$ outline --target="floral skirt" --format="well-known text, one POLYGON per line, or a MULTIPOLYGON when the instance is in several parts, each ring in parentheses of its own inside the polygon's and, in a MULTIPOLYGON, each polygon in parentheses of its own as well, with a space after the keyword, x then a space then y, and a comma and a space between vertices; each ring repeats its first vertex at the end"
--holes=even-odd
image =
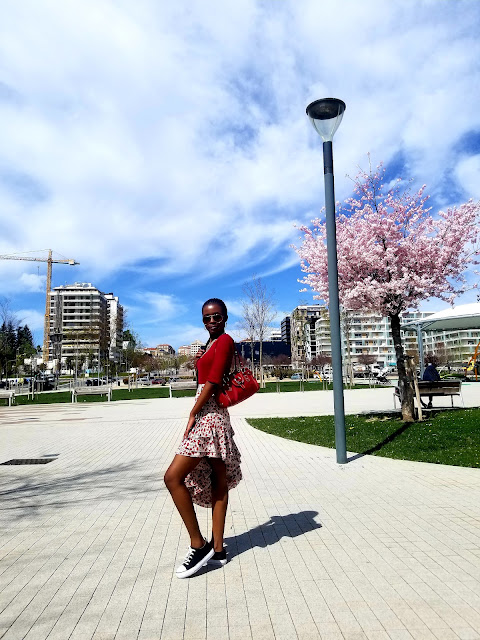
MULTIPOLYGON (((195 424, 189 433, 187 438, 184 438, 176 453, 183 456, 203 458, 192 472, 186 477, 185 482, 194 503, 203 507, 212 507, 212 486, 211 479, 212 469, 205 458, 220 458, 225 462, 228 488, 229 489, 235 488, 242 478, 240 466, 240 453, 233 439, 234 433, 230 421, 228 410, 219 406, 214 397, 211 397, 196 416, 195 424)), ((204 385, 199 385, 195 400, 199 396, 204 385)))

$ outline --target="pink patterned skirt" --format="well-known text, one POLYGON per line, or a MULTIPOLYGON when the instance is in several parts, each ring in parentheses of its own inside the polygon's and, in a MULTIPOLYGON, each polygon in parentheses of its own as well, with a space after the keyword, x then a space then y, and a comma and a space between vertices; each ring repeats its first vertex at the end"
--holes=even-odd
MULTIPOLYGON (((197 415, 195 424, 187 438, 184 438, 176 453, 184 456, 206 458, 220 458, 224 461, 226 468, 227 482, 229 490, 237 486, 242 478, 240 466, 240 453, 234 441, 234 432, 231 425, 228 410, 219 406, 214 397, 211 397, 197 415)), ((194 470, 186 477, 185 482, 194 503, 203 507, 212 507, 211 476, 212 470, 207 460, 202 459, 194 470)), ((199 396, 204 385, 198 385, 195 401, 199 396)))

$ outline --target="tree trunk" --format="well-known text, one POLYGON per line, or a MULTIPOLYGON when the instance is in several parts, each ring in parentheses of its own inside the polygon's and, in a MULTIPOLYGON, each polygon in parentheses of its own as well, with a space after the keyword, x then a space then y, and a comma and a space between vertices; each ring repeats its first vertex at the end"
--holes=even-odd
POLYGON ((348 310, 343 312, 343 325, 345 341, 347 352, 347 376, 349 379, 350 388, 352 388, 354 383, 353 366, 351 354, 350 334, 351 324, 351 317, 348 310))
POLYGON ((412 381, 408 376, 405 365, 405 356, 401 338, 400 327, 400 318, 399 314, 390 315, 391 331, 396 355, 398 376, 399 378, 398 384, 401 404, 402 418, 404 422, 415 422, 414 401, 414 393, 412 381))

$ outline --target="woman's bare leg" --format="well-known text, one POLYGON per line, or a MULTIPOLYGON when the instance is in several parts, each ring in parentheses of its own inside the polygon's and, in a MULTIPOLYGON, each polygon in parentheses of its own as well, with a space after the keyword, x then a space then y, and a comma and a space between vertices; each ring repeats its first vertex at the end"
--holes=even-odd
POLYGON ((204 544, 204 539, 200 531, 197 518, 195 512, 190 494, 184 483, 186 477, 200 462, 201 458, 189 457, 176 454, 165 475, 164 480, 180 515, 187 529, 190 539, 190 546, 194 548, 201 548, 204 544))
POLYGON ((208 462, 212 468, 212 531, 214 550, 218 552, 223 550, 223 543, 226 514, 228 503, 228 488, 226 476, 226 466, 222 459, 215 458, 208 458, 208 462))

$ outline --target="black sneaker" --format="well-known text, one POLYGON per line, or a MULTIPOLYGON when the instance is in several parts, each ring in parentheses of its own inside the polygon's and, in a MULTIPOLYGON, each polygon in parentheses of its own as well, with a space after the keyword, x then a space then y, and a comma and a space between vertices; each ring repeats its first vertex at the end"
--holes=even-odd
POLYGON ((225 547, 222 551, 218 552, 214 552, 214 554, 208 561, 208 565, 224 566, 227 562, 226 552, 225 547))
POLYGON ((186 578, 192 576, 202 568, 215 553, 213 548, 209 542, 205 542, 204 546, 198 549, 190 547, 183 563, 176 570, 176 574, 178 578, 186 578))

